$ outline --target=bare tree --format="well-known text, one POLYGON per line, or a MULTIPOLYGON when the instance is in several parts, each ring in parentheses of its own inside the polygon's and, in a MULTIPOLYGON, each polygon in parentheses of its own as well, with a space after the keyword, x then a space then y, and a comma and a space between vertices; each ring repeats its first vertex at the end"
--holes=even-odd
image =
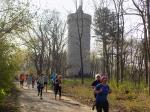
POLYGON ((113 0, 115 11, 117 18, 117 29, 116 42, 117 50, 116 48, 117 52, 116 56, 117 66, 117 74, 116 72, 117 80, 117 85, 118 85, 120 78, 122 82, 123 81, 124 65, 123 57, 123 53, 124 37, 124 14, 123 16, 124 12, 123 6, 124 0, 113 0), (121 46, 120 44, 121 41, 121 46))
POLYGON ((150 52, 149 50, 150 46, 149 48, 150 44, 149 33, 150 32, 149 29, 150 29, 149 24, 149 0, 143 1, 145 0, 137 0, 139 1, 132 0, 133 3, 136 8, 138 13, 134 13, 137 15, 141 17, 142 19, 143 24, 142 24, 144 28, 143 27, 144 31, 144 40, 143 44, 144 48, 144 57, 145 71, 146 71, 145 74, 146 83, 148 84, 149 90, 149 94, 150 92, 150 84, 149 81, 150 83, 149 79, 150 80, 149 76, 150 78, 149 73, 149 68, 148 70, 149 66, 150 52))
POLYGON ((24 37, 21 38, 25 43, 32 55, 31 56, 35 66, 38 75, 42 73, 42 72, 46 72, 48 75, 51 71, 55 71, 56 69, 56 72, 60 73, 62 69, 60 68, 62 67, 61 64, 63 60, 62 57, 63 59, 64 46, 66 45, 66 41, 64 37, 65 31, 65 26, 59 18, 58 14, 55 11, 51 12, 47 12, 51 14, 47 15, 46 14, 45 10, 44 12, 42 18, 37 18, 36 23, 38 24, 33 24, 33 26, 28 29, 28 33, 26 34, 24 34, 28 36, 28 38, 24 37), (43 16, 46 15, 46 17, 43 16), (49 19, 46 19, 47 18, 49 19))
POLYGON ((31 21, 30 20, 30 16, 31 18, 28 8, 28 3, 23 3, 25 4, 21 3, 24 5, 19 5, 19 3, 22 4, 18 1, 15 1, 17 5, 15 5, 11 2, 15 2, 10 0, 11 1, 3 1, 0 6, 1 7, 0 14, 0 38, 2 38, 8 34, 15 34, 17 32, 21 32, 25 31, 25 27, 29 25, 31 21))
MULTIPOLYGON (((114 59, 114 54, 115 54, 114 52, 116 48, 116 41, 117 43, 116 35, 118 31, 115 30, 118 28, 117 23, 117 18, 115 13, 110 11, 111 10, 107 8, 109 7, 104 7, 102 4, 102 6, 100 5, 99 7, 95 6, 96 10, 95 8, 94 24, 94 30, 97 36, 97 39, 100 43, 102 39, 103 47, 103 64, 104 68, 102 72, 104 73, 107 72, 109 79, 110 77, 110 67, 111 69, 111 73, 114 73, 112 72, 113 68, 112 67, 114 63, 113 61, 114 59)), ((121 33, 122 32, 119 32, 119 36, 121 33)), ((119 29, 121 29, 120 26, 119 29)))
POLYGON ((80 1, 80 5, 78 9, 78 5, 76 4, 78 4, 77 0, 75 1, 76 11, 76 12, 80 11, 80 13, 76 13, 77 18, 76 22, 77 24, 77 28, 78 32, 77 30, 78 34, 79 45, 80 57, 80 63, 81 67, 80 69, 81 77, 81 81, 83 85, 84 83, 84 71, 83 60, 82 45, 83 31, 83 21, 84 23, 83 16, 83 8, 82 10, 83 6, 83 1, 82 0, 80 1))

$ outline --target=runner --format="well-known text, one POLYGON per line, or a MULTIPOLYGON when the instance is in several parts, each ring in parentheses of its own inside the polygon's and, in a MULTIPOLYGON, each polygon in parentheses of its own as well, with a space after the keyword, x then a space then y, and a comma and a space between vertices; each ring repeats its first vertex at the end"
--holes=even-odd
POLYGON ((58 75, 55 81, 54 82, 54 87, 55 97, 55 101, 56 99, 58 91, 59 93, 59 101, 61 98, 61 92, 62 86, 61 88, 62 79, 62 75, 58 75))
MULTIPOLYGON (((96 98, 96 96, 95 89, 97 85, 101 83, 100 79, 101 77, 101 75, 100 74, 96 74, 95 77, 95 81, 93 81, 91 85, 94 93, 94 97, 96 98)), ((94 103, 92 107, 92 109, 93 111, 96 105, 96 101, 94 101, 94 103)))
POLYGON ((54 83, 57 77, 57 74, 54 72, 53 72, 50 77, 52 85, 52 89, 54 87, 54 83))
POLYGON ((20 87, 24 88, 23 87, 24 79, 24 74, 20 74, 20 78, 19 76, 20 82, 20 87))
POLYGON ((46 75, 44 75, 44 86, 47 93, 47 91, 48 80, 48 76, 46 75))
POLYGON ((36 79, 34 75, 32 75, 32 88, 34 88, 35 82, 36 79))
POLYGON ((27 76, 27 87, 30 88, 30 86, 32 83, 32 78, 31 74, 27 76))
POLYGON ((39 96, 40 96, 41 101, 43 98, 42 99, 42 94, 44 86, 44 77, 42 73, 38 78, 37 83, 38 95, 39 96))
POLYGON ((102 76, 101 79, 102 82, 96 86, 96 87, 95 93, 97 94, 96 97, 96 106, 97 112, 102 112, 102 110, 105 112, 109 112, 109 104, 107 98, 108 95, 111 91, 108 85, 107 84, 107 77, 106 76, 102 76))

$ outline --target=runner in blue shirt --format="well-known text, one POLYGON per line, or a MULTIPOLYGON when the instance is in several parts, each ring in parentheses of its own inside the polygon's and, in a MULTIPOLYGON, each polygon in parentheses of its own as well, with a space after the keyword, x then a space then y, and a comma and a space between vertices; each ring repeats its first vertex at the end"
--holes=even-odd
POLYGON ((54 85, 54 83, 57 77, 57 74, 54 72, 53 72, 50 77, 52 84, 52 88, 54 85))
POLYGON ((108 95, 111 91, 108 85, 107 84, 107 77, 106 76, 102 76, 101 80, 102 82, 96 86, 95 93, 97 94, 96 97, 96 106, 97 112, 102 112, 102 110, 105 112, 109 112, 109 104, 107 98, 108 95))

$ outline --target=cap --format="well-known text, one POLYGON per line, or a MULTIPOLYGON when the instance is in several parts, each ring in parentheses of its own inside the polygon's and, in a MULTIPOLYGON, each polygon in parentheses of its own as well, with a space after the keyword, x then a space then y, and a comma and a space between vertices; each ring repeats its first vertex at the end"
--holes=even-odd
POLYGON ((98 76, 101 77, 101 75, 100 74, 96 74, 95 77, 96 80, 98 76))

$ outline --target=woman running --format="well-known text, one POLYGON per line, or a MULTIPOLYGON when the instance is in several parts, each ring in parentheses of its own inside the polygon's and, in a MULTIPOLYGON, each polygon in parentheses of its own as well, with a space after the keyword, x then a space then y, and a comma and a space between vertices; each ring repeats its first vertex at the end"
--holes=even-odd
POLYGON ((107 77, 106 76, 102 76, 101 79, 102 82, 96 86, 96 87, 95 93, 97 94, 96 97, 96 106, 97 112, 102 112, 102 110, 105 112, 109 112, 109 104, 107 98, 108 95, 111 91, 108 85, 107 84, 107 77))
POLYGON ((54 82, 54 87, 55 97, 55 101, 56 99, 58 91, 59 93, 59 101, 61 98, 61 92, 62 86, 61 88, 62 79, 62 75, 58 75, 55 81, 54 82))

